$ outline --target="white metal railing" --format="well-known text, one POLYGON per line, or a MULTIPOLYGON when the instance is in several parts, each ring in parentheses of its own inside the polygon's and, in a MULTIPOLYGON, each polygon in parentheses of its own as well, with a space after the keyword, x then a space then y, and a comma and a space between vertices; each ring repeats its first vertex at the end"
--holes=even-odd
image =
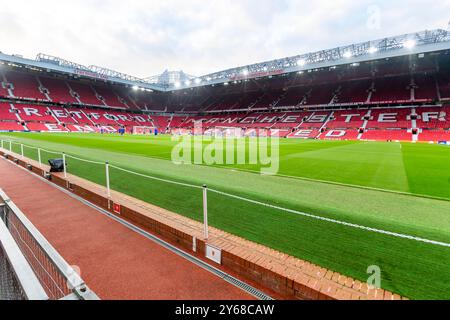
POLYGON ((91 300, 98 300, 98 297, 87 286, 82 279, 36 228, 16 205, 11 200, 1 188, 0 190, 0 199, 3 203, 3 213, 1 219, 3 225, 25 258, 32 270, 30 277, 34 280, 38 279, 39 287, 33 280, 33 286, 36 286, 37 293, 30 298, 37 297, 38 292, 42 298, 42 288, 49 299, 68 299, 91 300), (31 276, 35 274, 35 278, 31 276))
MULTIPOLYGON (((147 179, 153 180, 195 189, 203 190, 203 212, 204 234, 205 239, 209 238, 208 225, 208 204, 207 197, 209 192, 229 198, 276 210, 298 215, 308 218, 330 223, 337 224, 352 228, 385 235, 406 239, 444 247, 450 247, 450 243, 442 242, 419 237, 370 227, 317 215, 303 212, 296 210, 282 207, 236 195, 210 188, 205 185, 201 186, 153 176, 133 171, 110 164, 110 162, 100 162, 81 158, 69 155, 65 153, 46 150, 41 148, 40 150, 54 154, 64 156, 64 159, 70 158, 92 164, 105 165, 106 195, 109 200, 111 200, 110 175, 110 167, 120 171, 147 179)), ((68 166, 64 160, 64 174, 67 176, 66 166, 68 166)), ((13 144, 20 144, 14 142, 8 141, 10 146, 13 144)), ((37 147, 26 146, 26 147, 38 149, 37 147)), ((3 139, 0 144, 4 145, 3 139)))
POLYGON ((20 300, 24 299, 29 300, 48 300, 49 298, 25 257, 6 226, 2 219, 0 219, 0 241, 1 259, 2 267, 0 272, 0 276, 2 285, 0 289, 0 300, 20 300))

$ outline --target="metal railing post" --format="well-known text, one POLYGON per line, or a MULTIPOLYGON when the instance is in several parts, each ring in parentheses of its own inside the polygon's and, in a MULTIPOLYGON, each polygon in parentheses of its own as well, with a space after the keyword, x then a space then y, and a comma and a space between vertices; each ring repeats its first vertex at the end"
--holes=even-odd
POLYGON ((41 154, 41 150, 42 149, 38 148, 38 160, 40 168, 42 169, 41 154))
POLYGON ((65 153, 61 153, 63 154, 63 166, 64 174, 64 178, 67 178, 67 174, 66 161, 66 155, 65 153))
POLYGON ((22 161, 24 158, 24 146, 25 145, 21 144, 21 157, 22 161))
POLYGON ((111 197, 110 184, 109 167, 109 163, 107 161, 105 164, 106 183, 107 193, 108 203, 108 207, 110 210, 110 201, 111 197))
POLYGON ((208 216, 207 197, 207 185, 203 185, 203 207, 204 225, 204 234, 205 240, 208 240, 209 236, 208 223, 208 216))

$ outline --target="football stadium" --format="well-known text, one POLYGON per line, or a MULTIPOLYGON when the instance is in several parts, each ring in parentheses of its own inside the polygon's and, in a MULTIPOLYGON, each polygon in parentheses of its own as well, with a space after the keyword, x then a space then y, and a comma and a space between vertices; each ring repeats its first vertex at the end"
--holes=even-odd
POLYGON ((0 299, 25 300, 169 299, 192 300, 450 300, 450 32, 441 28, 382 38, 241 66, 201 76, 169 71, 144 79, 98 66, 87 66, 44 53, 32 59, 0 52, 0 299))

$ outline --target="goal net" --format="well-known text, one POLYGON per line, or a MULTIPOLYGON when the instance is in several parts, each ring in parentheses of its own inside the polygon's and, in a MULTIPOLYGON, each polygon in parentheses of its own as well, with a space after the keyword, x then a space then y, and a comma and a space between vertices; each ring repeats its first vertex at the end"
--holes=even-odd
POLYGON ((155 133, 156 127, 142 126, 134 126, 133 129, 133 134, 136 135, 152 135, 155 133))

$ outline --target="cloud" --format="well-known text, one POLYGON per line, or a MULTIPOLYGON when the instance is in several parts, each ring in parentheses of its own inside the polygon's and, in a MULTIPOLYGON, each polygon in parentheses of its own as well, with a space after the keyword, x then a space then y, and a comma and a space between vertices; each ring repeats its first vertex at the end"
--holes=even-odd
POLYGON ((425 0, 411 0, 406 4, 402 2, 378 1, 318 0, 314 1, 294 0, 216 0, 212 1, 194 0, 167 0, 163 1, 147 0, 86 0, 70 1, 44 0, 39 1, 17 0, 3 3, 0 9, 0 51, 33 57, 40 51, 86 65, 98 65, 141 77, 158 74, 166 69, 183 70, 189 74, 200 75, 247 64, 388 36, 435 28, 447 28, 450 0, 432 2, 425 0))

